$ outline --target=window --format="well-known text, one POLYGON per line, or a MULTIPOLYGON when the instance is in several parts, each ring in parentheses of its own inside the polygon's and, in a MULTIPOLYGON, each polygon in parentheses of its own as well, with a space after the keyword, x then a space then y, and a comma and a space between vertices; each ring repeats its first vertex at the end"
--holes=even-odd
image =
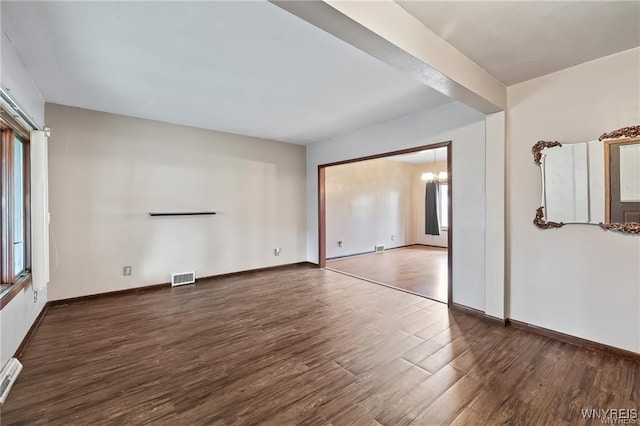
POLYGON ((441 182, 439 187, 440 195, 440 227, 443 229, 448 229, 449 224, 448 223, 448 204, 449 206, 448 199, 448 182, 441 182))
POLYGON ((24 177, 24 145, 18 138, 14 137, 13 168, 13 205, 14 209, 12 223, 14 234, 13 246, 14 250, 14 274, 16 277, 22 275, 25 270, 25 250, 26 246, 25 241, 26 237, 25 232, 25 206, 24 177))
POLYGON ((29 146, 27 134, 8 125, 2 115, 0 135, 0 191, 3 201, 0 219, 1 234, 0 243, 1 250, 0 261, 0 307, 6 304, 5 296, 12 294, 29 281, 30 275, 30 235, 29 186, 30 182, 29 169, 29 146))

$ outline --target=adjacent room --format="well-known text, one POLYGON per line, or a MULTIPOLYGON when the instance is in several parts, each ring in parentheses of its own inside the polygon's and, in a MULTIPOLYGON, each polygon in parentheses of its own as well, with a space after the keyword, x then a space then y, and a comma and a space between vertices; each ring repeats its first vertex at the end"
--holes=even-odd
POLYGON ((448 302, 449 265, 448 260, 450 205, 449 168, 447 160, 447 146, 436 148, 417 149, 413 152, 329 166, 324 169, 324 208, 325 237, 327 268, 353 276, 446 303, 448 302))
POLYGON ((0 1, 0 424, 4 425, 478 425, 523 424, 544 425, 638 423, 640 394, 640 2, 636 1, 269 1, 22 1, 0 1))

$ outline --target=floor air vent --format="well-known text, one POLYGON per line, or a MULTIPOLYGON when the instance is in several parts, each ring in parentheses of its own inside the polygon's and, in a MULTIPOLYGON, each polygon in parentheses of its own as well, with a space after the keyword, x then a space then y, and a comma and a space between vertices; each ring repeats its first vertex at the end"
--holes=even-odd
POLYGON ((383 245, 375 245, 375 251, 376 253, 380 252, 384 252, 385 248, 385 246, 383 245))
POLYGON ((0 373, 0 405, 4 404, 7 397, 11 388, 15 382, 23 367, 19 360, 15 358, 11 358, 2 369, 0 373))
POLYGON ((172 278, 171 283, 172 286, 178 286, 187 284, 191 284, 195 282, 195 271, 193 272, 189 272, 172 274, 172 278))

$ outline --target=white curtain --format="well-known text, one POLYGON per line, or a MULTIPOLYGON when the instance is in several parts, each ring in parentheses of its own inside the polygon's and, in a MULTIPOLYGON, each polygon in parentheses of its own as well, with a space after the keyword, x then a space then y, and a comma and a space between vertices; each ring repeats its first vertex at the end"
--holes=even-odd
POLYGON ((44 131, 32 131, 30 137, 31 196, 31 221, 32 273, 32 284, 34 291, 39 291, 45 288, 49 280, 49 232, 48 183, 48 161, 47 136, 44 131))

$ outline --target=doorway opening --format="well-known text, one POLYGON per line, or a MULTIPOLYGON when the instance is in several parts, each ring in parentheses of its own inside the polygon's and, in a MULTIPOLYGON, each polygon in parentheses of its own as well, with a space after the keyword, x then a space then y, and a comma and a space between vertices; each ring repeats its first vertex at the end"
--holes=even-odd
POLYGON ((453 197, 452 142, 448 141, 318 166, 319 228, 319 266, 352 276, 452 305, 452 273, 453 197))

